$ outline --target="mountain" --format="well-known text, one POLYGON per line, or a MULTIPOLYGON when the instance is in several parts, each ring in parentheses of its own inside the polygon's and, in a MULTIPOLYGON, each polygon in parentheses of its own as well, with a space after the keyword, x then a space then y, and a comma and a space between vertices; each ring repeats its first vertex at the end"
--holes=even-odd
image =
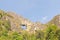
MULTIPOLYGON (((32 22, 29 20, 25 18, 20 15, 15 14, 17 13, 11 12, 6 12, 2 10, 0 10, 0 21, 3 20, 1 21, 6 21, 10 22, 6 24, 8 25, 9 23, 10 28, 8 28, 12 31, 21 32, 25 30, 26 31, 30 31, 33 30, 31 31, 40 30, 43 26, 40 24, 42 23, 36 22, 37 23, 32 22)), ((4 24, 5 24, 5 23, 4 22, 4 24)))
POLYGON ((59 27, 57 28, 60 28, 60 14, 58 15, 56 15, 52 20, 47 23, 48 24, 53 24, 59 27))
POLYGON ((39 22, 33 22, 25 18, 20 15, 15 14, 17 13, 11 12, 6 12, 2 10, 0 10, 0 31, 1 29, 5 29, 9 31, 10 31, 23 32, 23 31, 34 32, 37 30, 44 30, 48 27, 47 24, 53 24, 57 26, 58 26, 59 29, 60 27, 60 15, 55 16, 53 19, 46 24, 43 24, 39 22))
POLYGON ((30 26, 32 23, 30 20, 26 19, 21 16, 19 16, 15 13, 11 12, 5 12, 2 10, 0 10, 0 20, 4 21, 6 21, 4 20, 9 21, 11 28, 9 28, 13 31, 19 31, 19 33, 21 29, 22 30, 21 26, 25 26, 28 28, 26 30, 28 31, 30 27, 30 26), (27 27, 27 26, 28 26, 29 27, 27 27))

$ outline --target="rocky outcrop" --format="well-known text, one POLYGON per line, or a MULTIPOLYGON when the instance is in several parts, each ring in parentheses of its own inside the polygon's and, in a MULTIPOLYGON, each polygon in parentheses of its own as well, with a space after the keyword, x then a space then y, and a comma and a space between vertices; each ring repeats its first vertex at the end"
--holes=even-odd
POLYGON ((0 11, 0 17, 2 15, 1 19, 0 20, 8 20, 9 21, 11 26, 11 30, 14 31, 21 32, 23 30, 22 27, 23 26, 24 27, 25 25, 26 29, 24 30, 29 31, 30 31, 31 27, 33 27, 32 24, 34 23, 29 20, 24 18, 25 17, 20 16, 13 12, 5 12, 1 10, 0 11))

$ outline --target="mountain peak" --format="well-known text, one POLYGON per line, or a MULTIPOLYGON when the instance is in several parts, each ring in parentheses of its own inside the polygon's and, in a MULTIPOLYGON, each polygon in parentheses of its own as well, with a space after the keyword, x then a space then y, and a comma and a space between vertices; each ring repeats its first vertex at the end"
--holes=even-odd
POLYGON ((53 24, 59 27, 60 29, 60 14, 58 15, 57 15, 49 22, 47 23, 53 24))

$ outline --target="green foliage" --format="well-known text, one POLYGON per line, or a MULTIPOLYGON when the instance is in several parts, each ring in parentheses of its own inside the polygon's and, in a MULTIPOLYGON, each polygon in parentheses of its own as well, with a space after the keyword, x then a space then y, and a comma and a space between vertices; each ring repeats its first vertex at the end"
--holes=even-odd
POLYGON ((60 29, 57 29, 57 26, 54 25, 48 25, 47 29, 45 30, 46 32, 44 32, 40 30, 37 30, 35 31, 36 33, 32 33, 32 34, 28 33, 27 31, 25 31, 19 34, 19 33, 16 32, 13 32, 11 31, 11 33, 10 34, 8 29, 10 28, 9 22, 7 21, 4 22, 2 20, 0 20, 0 40, 60 40, 60 29), (3 24, 4 24, 4 25, 3 24), (2 26, 3 25, 3 26, 2 26), (8 30, 8 31, 7 30, 8 30))
POLYGON ((4 16, 8 15, 2 10, 0 10, 0 19, 4 16))
POLYGON ((44 40, 44 32, 43 32, 40 30, 36 31, 36 35, 35 33, 36 37, 36 40, 44 40))
POLYGON ((36 40, 36 35, 35 34, 31 34, 31 40, 36 40))
POLYGON ((56 36, 55 31, 56 33, 57 27, 54 25, 48 25, 48 27, 46 31, 46 38, 44 39, 49 40, 56 40, 56 36))
POLYGON ((31 40, 31 35, 26 31, 24 31, 22 35, 23 35, 23 40, 31 40))
POLYGON ((5 21, 3 25, 4 25, 7 30, 10 30, 11 26, 9 21, 5 21))
POLYGON ((20 34, 16 32, 15 31, 12 35, 12 40, 23 40, 23 36, 20 34))
POLYGON ((57 30, 56 31, 56 36, 58 39, 59 40, 60 40, 60 29, 59 29, 57 30))

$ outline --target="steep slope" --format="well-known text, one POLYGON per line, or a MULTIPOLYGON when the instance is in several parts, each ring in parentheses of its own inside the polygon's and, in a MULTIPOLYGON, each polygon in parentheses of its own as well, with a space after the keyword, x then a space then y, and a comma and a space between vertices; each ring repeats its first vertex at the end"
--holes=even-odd
POLYGON ((9 28, 13 31, 21 32, 23 29, 22 27, 26 27, 27 29, 24 30, 29 31, 31 29, 33 22, 29 21, 31 20, 26 19, 21 16, 17 15, 16 13, 10 12, 5 12, 2 10, 0 10, 0 20, 5 21, 5 20, 9 22, 11 28, 9 28))
MULTIPOLYGON (((8 23, 10 26, 10 30, 13 31, 20 32, 25 31, 32 32, 30 31, 40 30, 44 30, 47 26, 39 22, 34 22, 36 23, 29 21, 31 20, 29 20, 25 18, 20 15, 20 16, 13 12, 6 12, 2 10, 0 10, 0 20, 4 21, 8 21, 8 23), (24 27, 25 27, 25 28, 24 29, 24 27)), ((5 24, 5 23, 4 22, 4 24, 5 24)))
POLYGON ((28 28, 26 30, 29 31, 30 28, 33 23, 27 19, 23 18, 22 16, 19 16, 16 14, 12 12, 7 12, 9 15, 13 16, 13 19, 9 19, 11 21, 11 25, 13 30, 13 29, 17 31, 18 30, 19 31, 21 29, 21 26, 26 26, 28 28), (16 25, 16 29, 14 29, 16 25), (17 29, 17 30, 16 30, 17 29))
POLYGON ((57 28, 60 28, 60 15, 56 15, 50 22, 47 23, 49 24, 53 24, 59 27, 57 28))
POLYGON ((21 27, 24 26, 26 27, 26 31, 30 31, 29 32, 37 30, 42 30, 46 28, 47 27, 43 24, 39 22, 35 22, 35 23, 30 21, 30 20, 27 19, 14 13, 12 12, 6 12, 14 18, 12 19, 9 18, 10 22, 12 27, 10 28, 14 30, 14 31, 18 31, 21 30, 21 27))

